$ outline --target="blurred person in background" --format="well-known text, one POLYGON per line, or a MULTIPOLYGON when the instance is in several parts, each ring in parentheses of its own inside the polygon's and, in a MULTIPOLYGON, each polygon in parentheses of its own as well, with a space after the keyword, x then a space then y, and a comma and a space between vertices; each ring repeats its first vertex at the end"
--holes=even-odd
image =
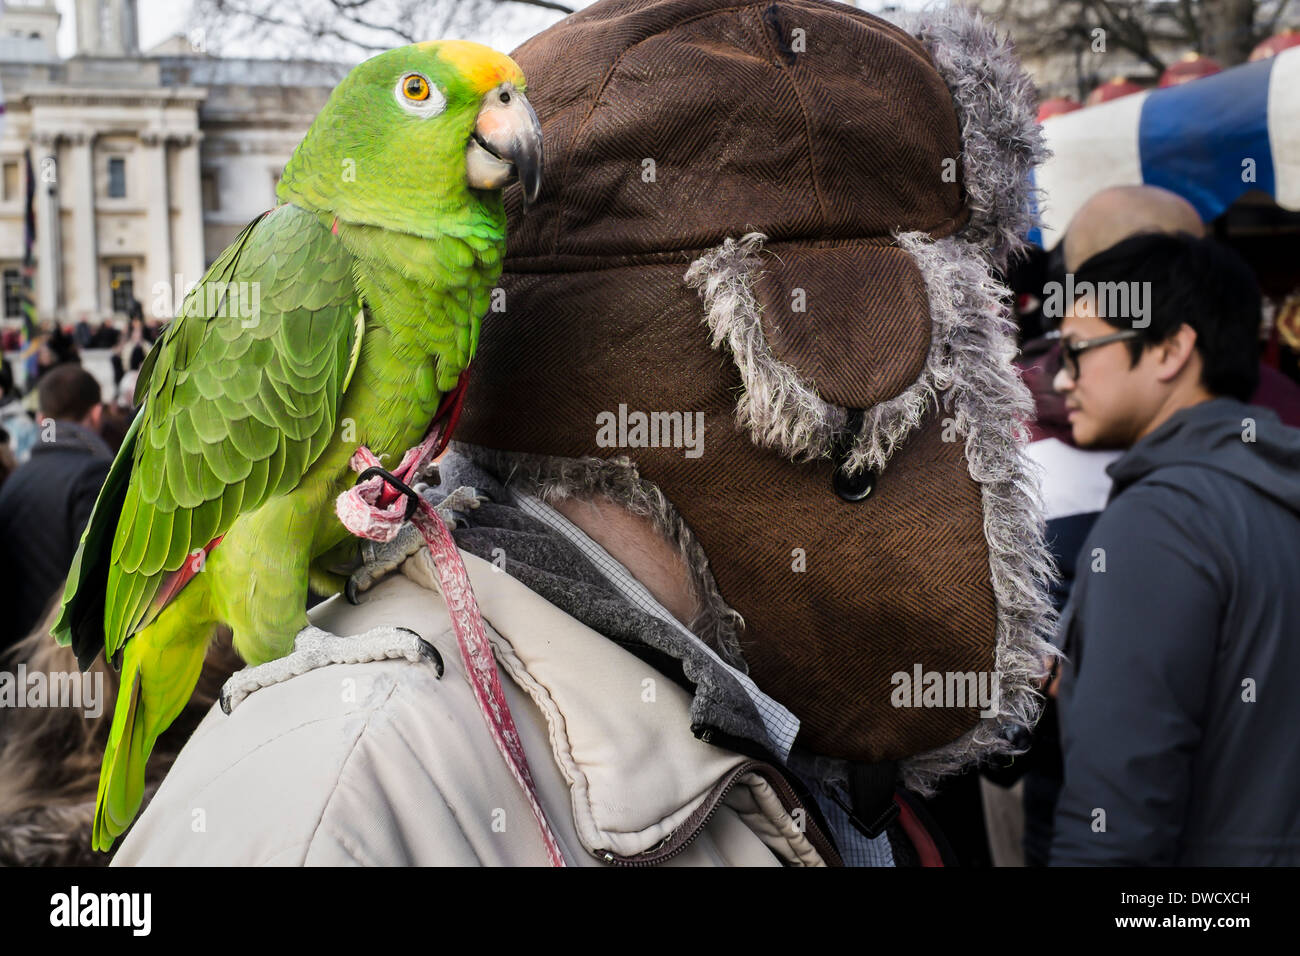
POLYGON ((0 424, 0 486, 17 467, 18 463, 11 445, 11 437, 8 431, 0 424))
POLYGON ((1084 261, 1073 278, 1079 291, 1125 286, 1142 309, 1117 308, 1119 297, 1080 294, 1061 323, 1062 369, 1056 376, 1076 446, 1127 449, 1106 471, 1114 486, 1080 553, 1079 571, 1057 635, 1064 654, 1059 693, 1064 774, 1051 853, 1052 865, 1294 865, 1300 861, 1300 765, 1295 761, 1292 731, 1300 712, 1289 682, 1300 670, 1300 590, 1300 430, 1289 428, 1270 410, 1246 404, 1258 385, 1260 294, 1251 271, 1235 253, 1209 240, 1185 235, 1136 235, 1084 261))
MULTIPOLYGON (((1031 425, 1029 453, 1042 469, 1047 538, 1060 573, 1051 596, 1058 612, 1068 600, 1081 547, 1110 494, 1111 480, 1105 468, 1119 456, 1120 450, 1075 446, 1063 397, 1053 389, 1053 379, 1061 367, 1059 335, 1060 314, 1042 315, 1050 289, 1060 284, 1088 258, 1139 232, 1180 232, 1199 237, 1206 231, 1193 205, 1181 196, 1155 186, 1126 186, 1104 189, 1090 198, 1073 217, 1062 241, 1050 253, 1040 250, 1038 260, 1023 265, 1015 287, 1025 305, 1039 307, 1021 321, 1024 337, 1019 365, 1035 399, 1036 419, 1031 425)), ((1023 776, 1024 862, 1034 867, 1048 864, 1054 815, 1062 774, 1056 702, 1049 697, 1034 733, 1034 748, 1002 774, 985 773, 1006 787, 1023 776)), ((1278 371, 1260 363, 1260 382, 1250 402, 1275 410, 1286 425, 1300 425, 1300 388, 1278 371)), ((985 784, 985 801, 990 803, 989 784, 985 784)))
POLYGON ((51 332, 41 338, 34 348, 30 350, 26 360, 26 381, 29 387, 53 368, 66 363, 80 363, 79 349, 73 337, 63 329, 56 326, 51 332))
POLYGON ((152 340, 142 315, 133 315, 128 321, 127 328, 112 359, 114 381, 119 387, 129 375, 132 390, 136 376, 150 349, 152 340))
MULTIPOLYGON (((1059 329, 1064 310, 1060 303, 1067 272, 1073 274, 1085 260, 1139 232, 1179 232, 1202 237, 1205 229, 1194 207, 1182 197, 1155 186, 1122 186, 1105 189, 1092 196, 1074 215, 1061 242, 1049 253, 1043 252, 1034 298, 1042 305, 1028 324, 1019 364, 1036 403, 1028 453, 1041 470, 1047 540, 1059 573, 1052 585, 1052 602, 1058 613, 1066 606, 1076 574, 1076 562, 1082 545, 1106 501, 1112 484, 1105 470, 1121 453, 1113 448, 1078 448, 1072 437, 1064 396, 1054 390, 1053 379, 1061 367, 1059 329)), ((1035 731, 1033 749, 1013 766, 1023 777, 1023 858, 1026 866, 1048 865, 1055 809, 1063 778, 1056 702, 1049 697, 1035 731)), ((985 784, 985 802, 997 799, 985 784)))
POLYGON ((76 344, 79 349, 86 349, 91 347, 94 335, 94 331, 91 327, 88 317, 84 314, 73 327, 72 335, 76 344))
POLYGON ((96 328, 90 340, 89 347, 96 349, 105 349, 114 348, 121 338, 122 334, 113 322, 104 319, 96 328))
POLYGON ((112 461, 112 451, 99 434, 103 414, 99 383, 78 364, 63 364, 44 374, 38 386, 38 438, 29 457, 0 487, 0 577, 9 593, 8 610, 0 624, 0 651, 24 637, 36 623, 66 575, 94 503, 112 461))
POLYGON ((121 446, 134 418, 134 411, 128 400, 126 404, 120 402, 105 402, 102 407, 102 413, 98 433, 115 456, 121 446))
POLYGON ((0 359, 0 426, 5 432, 4 445, 14 457, 10 472, 26 459, 30 450, 36 439, 36 428, 31 416, 24 406, 22 392, 15 383, 11 366, 7 359, 0 359))

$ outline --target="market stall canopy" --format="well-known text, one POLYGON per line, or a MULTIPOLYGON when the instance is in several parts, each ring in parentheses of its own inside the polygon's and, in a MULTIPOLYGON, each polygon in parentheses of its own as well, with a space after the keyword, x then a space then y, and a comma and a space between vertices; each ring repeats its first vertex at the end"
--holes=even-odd
POLYGON ((1249 56, 1250 62, 1274 56, 1283 51, 1295 46, 1300 46, 1300 32, 1293 28, 1287 28, 1258 44, 1249 56))
POLYGON ((1047 249, 1055 245, 1075 212, 1091 195, 1110 186, 1148 184, 1161 186, 1187 198, 1206 222, 1217 217, 1244 193, 1255 189, 1270 194, 1283 209, 1300 210, 1300 47, 1179 86, 1142 92, 1044 121, 1043 132, 1054 157, 1036 171, 1035 182, 1041 190, 1040 227, 1030 237, 1047 249))
POLYGON ((1185 55, 1182 59, 1168 67, 1162 74, 1158 83, 1158 88, 1166 88, 1179 85, 1222 72, 1223 68, 1216 60, 1192 52, 1185 55))
POLYGON ((1076 111, 1083 108, 1081 104, 1069 97, 1059 97, 1046 100, 1040 104, 1036 119, 1040 124, 1045 120, 1054 116, 1076 111))
POLYGON ((1120 98, 1143 92, 1145 87, 1132 81, 1125 77, 1116 77, 1092 89, 1085 102, 1088 106, 1099 105, 1120 98))

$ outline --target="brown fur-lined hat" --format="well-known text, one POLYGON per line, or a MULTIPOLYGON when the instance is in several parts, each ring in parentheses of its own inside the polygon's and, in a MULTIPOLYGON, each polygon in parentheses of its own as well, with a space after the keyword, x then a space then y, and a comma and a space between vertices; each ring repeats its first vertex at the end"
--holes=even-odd
POLYGON ((503 310, 486 316, 458 440, 470 446, 583 460, 594 470, 627 468, 666 494, 685 533, 708 557, 706 590, 745 620, 739 633, 716 635, 724 652, 738 650, 758 684, 801 718, 799 744, 818 754, 857 761, 901 760, 907 782, 921 789, 980 754, 1006 748, 1000 724, 1033 721, 1047 610, 1042 586, 1050 569, 1019 443, 1031 403, 1011 364, 1015 340, 994 269, 1030 226, 1029 170, 1042 156, 1031 87, 1004 43, 979 18, 957 7, 903 29, 852 8, 816 0, 603 0, 535 37, 516 51, 544 131, 548 164, 539 201, 524 217, 517 189, 507 193, 510 226, 503 310), (899 707, 897 673, 912 674, 995 674, 997 715, 980 717, 979 706, 899 707), (614 447, 600 423, 653 411, 700 417, 704 431, 698 455, 620 427, 614 447))

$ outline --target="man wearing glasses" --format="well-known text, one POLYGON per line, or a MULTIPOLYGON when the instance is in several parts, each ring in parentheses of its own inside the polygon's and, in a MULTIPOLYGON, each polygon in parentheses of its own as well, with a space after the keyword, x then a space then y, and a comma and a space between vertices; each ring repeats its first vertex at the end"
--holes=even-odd
POLYGON ((1300 861, 1300 762, 1294 758, 1293 729, 1300 711, 1293 689, 1300 663, 1300 430, 1285 427, 1271 411, 1245 403, 1257 385, 1260 294, 1249 269, 1235 254, 1210 240, 1183 235, 1136 235, 1087 260, 1072 278, 1078 294, 1060 326, 1062 361, 1053 383, 1065 400, 1074 441, 1081 447, 1127 449, 1107 470, 1114 483, 1106 509, 1093 527, 1078 560, 1078 576, 1058 632, 1066 656, 1059 693, 1065 780, 1056 813, 1051 862, 1055 865, 1294 865, 1300 861))

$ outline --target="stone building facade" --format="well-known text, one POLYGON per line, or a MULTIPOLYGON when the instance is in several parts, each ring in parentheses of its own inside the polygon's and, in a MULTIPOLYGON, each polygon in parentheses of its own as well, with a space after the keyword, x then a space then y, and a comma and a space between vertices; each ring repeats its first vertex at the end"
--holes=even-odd
POLYGON ((274 189, 285 163, 347 66, 301 59, 239 60, 210 57, 180 36, 142 54, 137 45, 135 0, 76 0, 76 54, 60 59, 55 41, 60 16, 51 3, 0 0, 0 78, 6 110, 0 140, 0 267, 7 293, 0 311, 5 324, 21 322, 12 290, 23 258, 26 181, 24 153, 30 149, 36 185, 36 304, 41 320, 89 323, 124 314, 132 296, 140 300, 147 316, 170 318, 185 288, 193 284, 248 220, 274 204, 274 189))

